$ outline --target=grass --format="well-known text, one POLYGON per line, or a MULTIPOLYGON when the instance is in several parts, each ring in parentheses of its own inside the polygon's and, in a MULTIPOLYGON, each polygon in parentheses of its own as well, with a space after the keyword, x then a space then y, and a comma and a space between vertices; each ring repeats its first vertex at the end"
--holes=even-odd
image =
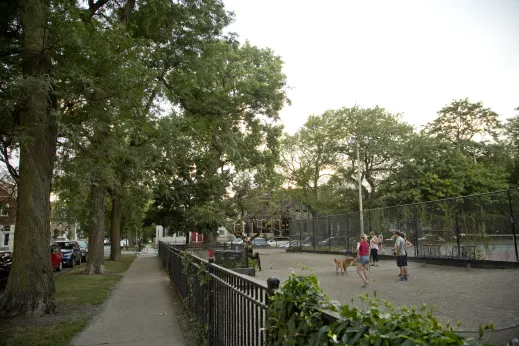
POLYGON ((86 304, 98 305, 102 304, 106 299, 116 283, 120 280, 122 274, 126 271, 133 261, 136 255, 121 255, 121 261, 105 261, 105 275, 81 275, 85 267, 79 267, 56 277, 56 302, 59 303, 74 305, 88 305, 86 304))
POLYGON ((0 323, 0 345, 68 345, 71 339, 87 325, 89 319, 98 306, 104 303, 117 282, 122 278, 122 274, 127 270, 135 258, 135 255, 121 255, 121 261, 116 262, 105 259, 105 275, 83 275, 85 266, 77 267, 69 271, 61 273, 55 277, 56 291, 56 303, 61 313, 57 317, 52 315, 35 318, 30 318, 11 321, 5 328, 0 323), (68 318, 64 322, 63 318, 68 318))
POLYGON ((88 322, 88 317, 84 317, 71 321, 54 323, 39 327, 14 327, 4 330, 0 330, 0 345, 56 345, 69 345, 70 340, 86 326, 88 322))

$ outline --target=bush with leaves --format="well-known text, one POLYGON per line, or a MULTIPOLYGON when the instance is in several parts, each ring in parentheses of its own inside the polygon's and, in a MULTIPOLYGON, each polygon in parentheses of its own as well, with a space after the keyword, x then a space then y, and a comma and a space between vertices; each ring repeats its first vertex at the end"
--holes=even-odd
POLYGON ((482 345, 481 340, 485 331, 493 329, 492 324, 480 328, 480 340, 466 339, 456 334, 451 326, 443 326, 433 315, 432 310, 428 310, 425 305, 418 309, 414 307, 397 309, 388 302, 366 296, 359 297, 368 305, 369 309, 363 310, 355 308, 349 305, 340 305, 327 297, 319 286, 315 276, 297 276, 293 273, 284 284, 279 293, 272 296, 269 304, 266 331, 267 329, 270 345, 332 345, 336 344, 347 345, 482 345), (323 314, 324 310, 332 311, 339 314, 340 318, 336 319, 327 314, 323 314))

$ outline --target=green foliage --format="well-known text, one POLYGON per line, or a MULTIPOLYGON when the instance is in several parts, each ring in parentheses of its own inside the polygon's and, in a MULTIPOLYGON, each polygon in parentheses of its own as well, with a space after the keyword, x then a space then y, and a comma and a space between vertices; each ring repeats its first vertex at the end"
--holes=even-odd
POLYGON ((458 144, 462 145, 474 140, 476 135, 496 137, 501 126, 498 117, 499 115, 488 108, 484 107, 482 102, 473 103, 466 99, 454 100, 448 105, 442 108, 438 113, 438 117, 426 127, 426 132, 432 135, 449 140, 452 144, 458 144))
POLYGON ((385 205, 393 205, 400 203, 410 203, 454 197, 500 190, 507 188, 506 175, 502 168, 486 164, 482 162, 474 162, 473 157, 467 156, 457 147, 442 139, 429 137, 422 134, 414 136, 408 144, 405 155, 398 170, 385 181, 382 187, 382 194, 386 197, 385 205))
POLYGON ((280 292, 271 296, 267 313, 267 320, 266 327, 269 338, 269 344, 274 345, 315 345, 322 344, 327 338, 327 333, 321 334, 321 329, 326 327, 326 323, 322 317, 322 311, 326 309, 334 311, 339 311, 339 306, 331 302, 318 285, 316 276, 297 276, 293 274, 289 278, 284 284, 280 292))
MULTIPOLYGON (((418 309, 414 307, 397 309, 387 302, 366 295, 359 297, 368 308, 362 310, 346 305, 339 306, 336 302, 331 302, 319 287, 315 276, 297 276, 293 273, 284 284, 280 291, 272 296, 267 314, 267 329, 270 345, 330 345, 334 344, 349 345, 482 345, 479 341, 464 338, 456 334, 451 326, 443 326, 424 305, 418 309), (339 313, 339 319, 323 318, 323 310, 327 310, 331 313, 339 313)), ((480 328, 480 341, 485 331, 494 329, 492 324, 480 328)))

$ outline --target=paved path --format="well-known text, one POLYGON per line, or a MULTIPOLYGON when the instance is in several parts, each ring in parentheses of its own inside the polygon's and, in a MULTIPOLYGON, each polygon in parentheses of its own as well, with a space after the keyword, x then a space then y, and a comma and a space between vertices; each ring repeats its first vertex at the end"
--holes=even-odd
POLYGON ((72 340, 72 345, 168 345, 173 346, 186 345, 176 317, 174 313, 170 291, 170 281, 155 253, 138 256, 116 287, 101 314, 94 317, 87 328, 72 340))

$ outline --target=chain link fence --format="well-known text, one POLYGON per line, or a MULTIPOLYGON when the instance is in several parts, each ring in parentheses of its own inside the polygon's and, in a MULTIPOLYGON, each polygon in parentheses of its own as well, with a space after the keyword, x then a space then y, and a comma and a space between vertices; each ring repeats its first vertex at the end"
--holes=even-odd
MULTIPOLYGON (((453 258, 481 260, 515 262, 519 261, 516 233, 518 232, 519 198, 519 189, 427 202, 374 209, 364 210, 363 217, 364 233, 375 232, 382 244, 380 254, 390 254, 394 244, 392 231, 397 230, 405 233, 406 238, 414 245, 408 248, 408 256, 442 258, 453 258)), ((344 214, 296 219, 291 219, 289 227, 291 240, 295 240, 305 249, 351 253, 356 252, 356 246, 361 233, 360 212, 344 214)))

